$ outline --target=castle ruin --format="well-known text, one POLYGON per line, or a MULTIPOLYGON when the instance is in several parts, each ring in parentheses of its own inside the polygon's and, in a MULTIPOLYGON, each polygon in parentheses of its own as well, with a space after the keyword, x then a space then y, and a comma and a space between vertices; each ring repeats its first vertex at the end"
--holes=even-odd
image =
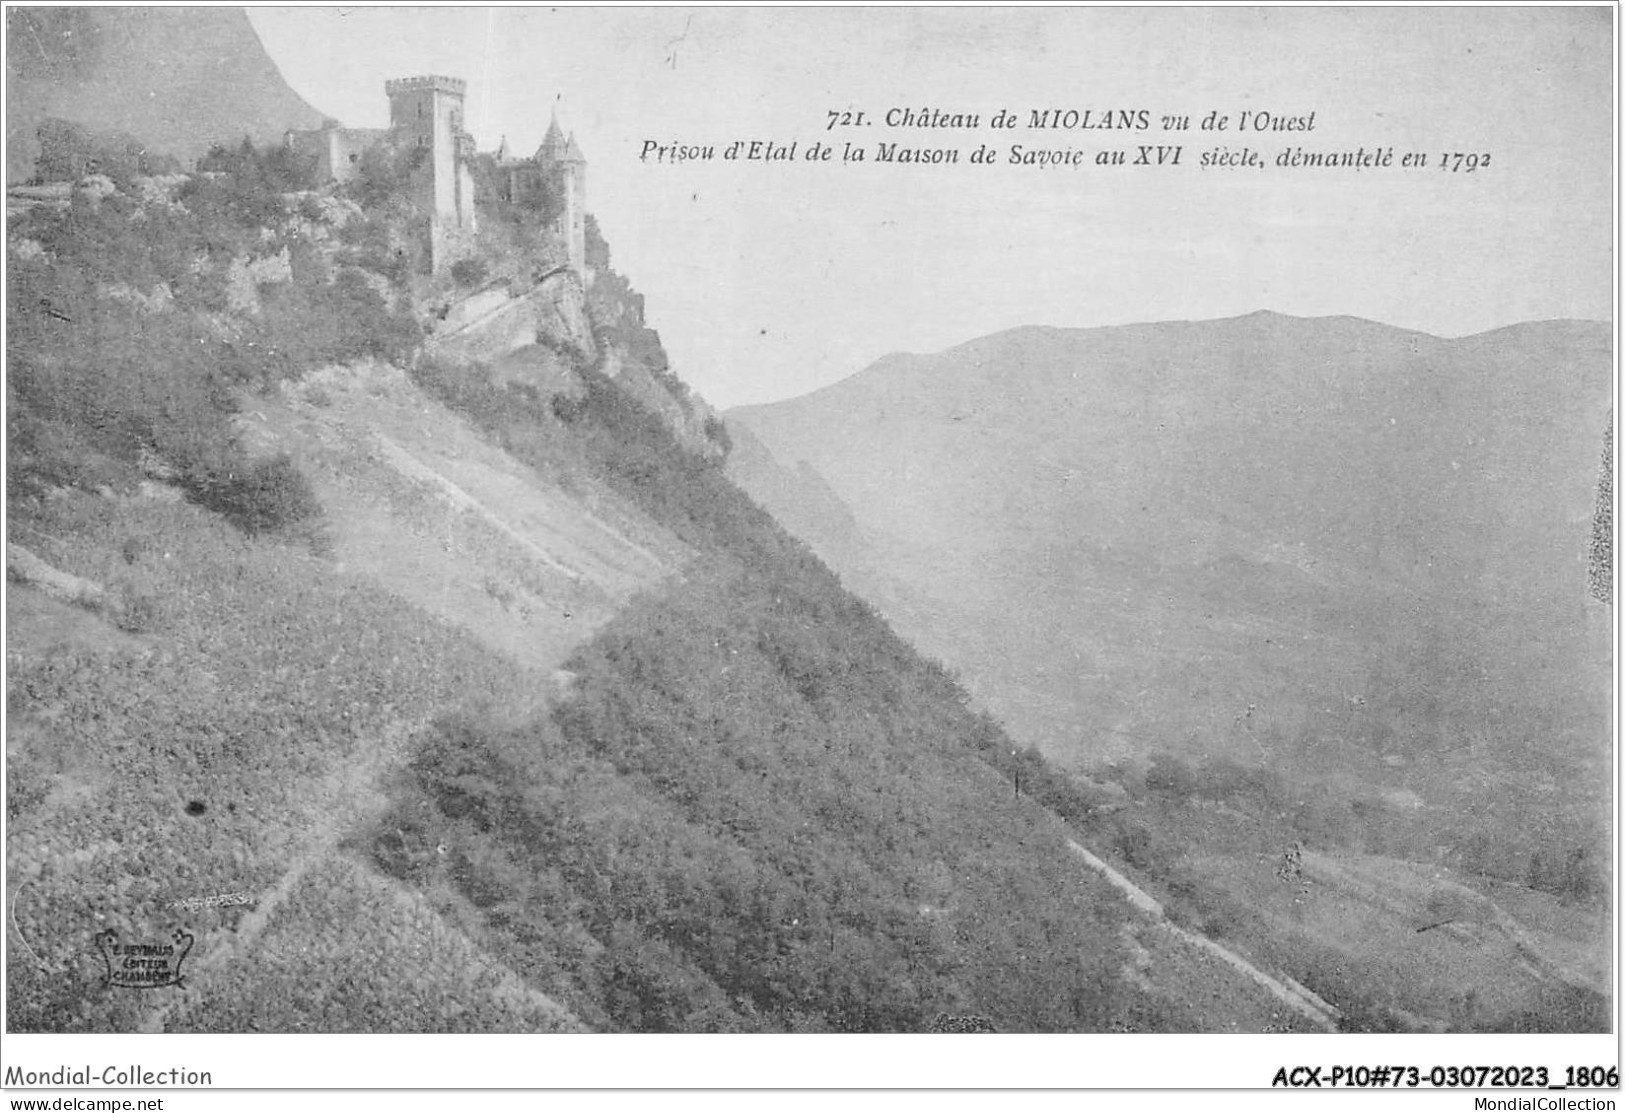
MULTIPOLYGON (((344 183, 356 178, 367 151, 386 144, 410 158, 409 190, 414 206, 428 218, 431 266, 437 273, 453 260, 476 231, 475 140, 463 127, 467 83, 460 78, 426 75, 394 79, 384 83, 391 110, 389 128, 346 128, 331 120, 320 129, 287 132, 288 148, 315 159, 317 180, 344 183)), ((555 116, 537 153, 529 159, 508 160, 505 144, 493 159, 500 198, 513 204, 551 188, 561 205, 552 229, 565 249, 569 267, 579 275, 585 275, 585 160, 573 137, 565 139, 555 116)))

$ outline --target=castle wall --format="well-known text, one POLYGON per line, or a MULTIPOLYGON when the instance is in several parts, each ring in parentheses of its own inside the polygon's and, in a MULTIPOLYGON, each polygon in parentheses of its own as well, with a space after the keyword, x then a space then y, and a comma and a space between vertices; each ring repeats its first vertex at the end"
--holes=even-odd
POLYGON ((459 161, 457 168, 457 205, 459 224, 470 233, 476 231, 475 188, 471 167, 467 161, 459 161))
POLYGON ((308 157, 315 156, 316 162, 314 174, 317 182, 324 183, 334 179, 332 166, 330 136, 332 129, 288 131, 285 136, 285 145, 297 155, 308 157))
POLYGON ((384 129, 356 129, 346 128, 330 130, 331 141, 328 154, 330 165, 329 174, 334 181, 343 182, 351 181, 359 171, 361 157, 368 149, 385 140, 389 133, 384 129))
POLYGON ((287 144, 298 154, 316 157, 315 177, 318 182, 334 181, 341 183, 352 180, 358 172, 360 159, 367 149, 384 140, 390 134, 384 129, 340 128, 326 128, 314 130, 296 131, 287 133, 287 144))
POLYGON ((585 164, 578 161, 566 165, 565 169, 566 191, 566 210, 569 257, 570 266, 579 274, 585 275, 585 164))

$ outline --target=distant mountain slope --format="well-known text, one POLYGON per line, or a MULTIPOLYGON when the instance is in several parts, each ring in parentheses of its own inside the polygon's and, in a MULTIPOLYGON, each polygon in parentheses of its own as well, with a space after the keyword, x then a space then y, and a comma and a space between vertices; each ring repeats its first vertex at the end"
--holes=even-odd
POLYGON ((13 182, 27 179, 37 155, 36 131, 42 120, 54 117, 76 122, 96 133, 127 133, 156 153, 172 154, 188 166, 215 142, 235 142, 246 134, 259 143, 279 141, 286 129, 318 127, 323 117, 286 85, 240 8, 15 8, 7 11, 7 178, 13 182))
POLYGON ((1327 735, 1368 762, 1453 747, 1457 733, 1486 730, 1519 747, 1537 718, 1550 752, 1552 735, 1599 748, 1607 728, 1607 636, 1587 615, 1585 554, 1609 395, 1609 328, 1593 322, 1544 321, 1452 341, 1350 318, 1298 319, 1262 312, 1237 319, 1085 330, 1018 328, 929 356, 896 355, 810 396, 728 413, 736 441, 752 434, 770 455, 735 457, 734 478, 789 521, 784 474, 807 465, 828 481, 872 543, 859 555, 811 531, 807 539, 926 650, 962 671, 971 688, 1025 740, 1077 759, 1168 749, 1229 749, 1258 759, 1327 735))
POLYGON ((868 542, 852 512, 821 474, 803 459, 793 468, 784 467, 745 426, 735 426, 731 450, 728 458, 730 475, 748 476, 753 486, 751 492, 760 504, 773 507, 774 516, 795 536, 815 540, 828 560, 831 553, 838 552, 849 560, 861 560, 868 542))

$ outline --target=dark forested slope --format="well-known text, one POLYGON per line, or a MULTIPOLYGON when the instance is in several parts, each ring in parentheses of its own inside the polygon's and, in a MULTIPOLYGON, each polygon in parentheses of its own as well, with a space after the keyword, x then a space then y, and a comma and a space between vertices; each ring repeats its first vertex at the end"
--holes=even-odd
POLYGON ((581 454, 577 458, 703 553, 685 580, 630 607, 569 661, 569 695, 548 718, 517 725, 461 718, 441 724, 412 765, 413 783, 374 849, 379 862, 463 907, 500 950, 595 1022, 632 1029, 924 1030, 939 1013, 979 1015, 1000 1030, 1100 1030, 1112 1024, 1184 1028, 1194 1023, 1178 1003, 1145 996, 1119 978, 1118 902, 1065 851, 1066 828, 1056 814, 1014 789, 1015 749, 994 723, 965 709, 966 695, 939 667, 921 658, 723 476, 720 464, 683 453, 660 422, 590 371, 587 394, 558 428, 539 401, 465 385, 444 390, 522 459, 558 459, 560 434, 581 454), (447 848, 444 857, 411 859, 398 840, 447 848))

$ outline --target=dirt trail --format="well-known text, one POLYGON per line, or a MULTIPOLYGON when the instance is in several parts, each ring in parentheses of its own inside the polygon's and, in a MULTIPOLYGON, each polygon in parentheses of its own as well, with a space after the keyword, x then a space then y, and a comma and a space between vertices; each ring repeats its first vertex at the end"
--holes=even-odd
POLYGON ((1217 957, 1262 987, 1283 1004, 1328 1031, 1337 1031, 1338 1010, 1302 986, 1278 979, 1258 969, 1241 956, 1201 934, 1189 931, 1169 921, 1161 904, 1108 864, 1075 841, 1068 840, 1069 848, 1123 894, 1133 906, 1181 941, 1217 957))
MULTIPOLYGON (((260 896, 253 910, 243 917, 234 933, 218 935, 209 941, 210 947, 187 968, 185 988, 145 1015, 138 1030, 148 1033, 162 1033, 172 1013, 210 998, 215 980, 228 970, 252 962, 257 946, 285 903, 307 877, 318 870, 332 856, 341 853, 344 837, 386 810, 389 802, 379 783, 384 773, 405 758, 409 740, 427 725, 427 720, 395 722, 378 735, 362 760, 342 766, 313 786, 315 822, 307 829, 301 846, 274 885, 260 896)), ((525 1001, 559 1018, 565 1026, 581 1027, 567 1008, 529 985, 489 955, 484 957, 498 979, 498 990, 511 1001, 525 1001)))
MULTIPOLYGON (((390 368, 332 369, 309 384, 326 392, 320 404, 264 405, 244 427, 262 450, 295 450, 309 468, 334 526, 336 554, 351 574, 361 574, 452 622, 541 675, 561 667, 571 651, 632 594, 679 570, 689 554, 667 533, 601 494, 573 495, 519 464, 390 368)), ((400 720, 360 746, 360 754, 307 785, 309 804, 288 864, 231 933, 221 932, 202 942, 187 971, 186 987, 143 1016, 140 1031, 163 1032, 173 1016, 210 999, 231 975, 252 964, 289 900, 342 849, 345 838, 383 813, 390 803, 381 785, 386 774, 406 759, 409 740, 428 723, 400 720)), ((582 1026, 562 1005, 536 990, 489 955, 483 957, 495 976, 495 992, 511 1005, 526 1003, 573 1029, 582 1026)))
POLYGON ((139 1031, 161 1034, 172 1011, 209 993, 212 976, 231 965, 247 960, 259 939, 289 896, 312 869, 337 850, 344 835, 383 807, 384 799, 376 783, 381 772, 399 759, 409 738, 427 723, 398 722, 385 729, 366 749, 361 761, 339 767, 313 788, 317 804, 309 810, 315 818, 301 846, 275 884, 258 898, 254 908, 241 919, 234 934, 219 933, 208 941, 210 948, 194 960, 186 971, 186 987, 150 1011, 143 1019, 139 1031))

